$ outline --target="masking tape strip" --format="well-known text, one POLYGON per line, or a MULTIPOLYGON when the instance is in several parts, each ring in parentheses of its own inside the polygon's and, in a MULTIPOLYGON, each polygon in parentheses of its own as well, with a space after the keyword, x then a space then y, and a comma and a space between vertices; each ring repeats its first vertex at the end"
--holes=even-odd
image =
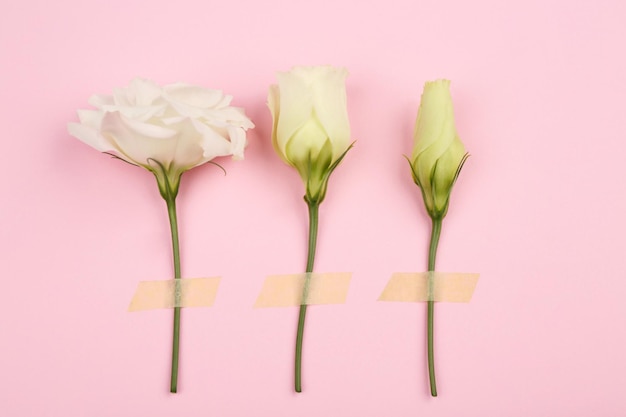
POLYGON ((215 300, 220 280, 220 277, 212 277, 208 278, 202 278, 180 279, 161 281, 140 281, 128 309, 129 312, 157 309, 162 309, 178 307, 208 307, 212 306, 215 300))
POLYGON ((471 299, 479 277, 478 273, 454 273, 432 272, 423 272, 419 273, 394 273, 379 298, 378 301, 412 302, 423 302, 428 301, 445 302, 468 303, 471 299))
POLYGON ((302 274, 278 275, 267 276, 260 293, 254 305, 255 308, 278 307, 284 307, 306 305, 337 304, 343 304, 346 300, 352 273, 300 273, 302 274))

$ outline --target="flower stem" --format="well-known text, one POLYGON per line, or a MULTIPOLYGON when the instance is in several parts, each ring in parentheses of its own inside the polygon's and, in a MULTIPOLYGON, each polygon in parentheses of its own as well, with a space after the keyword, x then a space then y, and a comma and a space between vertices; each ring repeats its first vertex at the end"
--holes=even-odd
MULTIPOLYGON (((319 202, 313 202, 307 201, 309 216, 309 230, 308 251, 306 271, 308 273, 313 272, 316 248, 318 222, 319 202)), ((302 348, 305 322, 307 307, 306 303, 300 306, 300 307, 296 341, 295 364, 295 392, 302 392, 301 380, 302 368, 302 348)), ((307 287, 305 283, 305 293, 307 287)))
MULTIPOLYGON (((167 206, 170 224, 172 241, 175 280, 181 280, 180 259, 178 231, 175 196, 168 195, 165 199, 167 206)), ((172 348, 172 358, 171 377, 170 392, 177 393, 178 368, 179 362, 179 345, 180 327, 181 307, 174 307, 173 337, 172 348)), ((180 292, 177 286, 176 297, 180 297, 180 292)), ((181 282, 177 281, 177 285, 181 282)))
MULTIPOLYGON (((431 393, 433 397, 437 397, 437 392, 435 375, 434 352, 434 301, 428 300, 428 307, 427 328, 428 350, 428 359, 429 377, 431 393)), ((428 267, 428 271, 435 271, 436 256, 442 225, 442 218, 432 218, 432 228, 430 240, 428 267)))

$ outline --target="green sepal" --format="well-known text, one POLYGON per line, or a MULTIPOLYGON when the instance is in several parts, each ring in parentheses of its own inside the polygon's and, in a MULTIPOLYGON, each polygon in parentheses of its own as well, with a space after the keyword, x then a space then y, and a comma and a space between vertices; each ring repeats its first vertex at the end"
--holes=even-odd
POLYGON ((425 192, 424 188, 420 182, 414 163, 405 155, 404 156, 407 160, 411 169, 411 173, 414 181, 421 191, 425 207, 432 220, 441 220, 446 216, 448 209, 450 196, 453 188, 463 167, 470 154, 466 152, 459 164, 450 184, 445 186, 448 190, 445 200, 441 208, 438 209, 435 198, 437 192, 436 188, 435 179, 438 160, 433 166, 429 175, 430 183, 430 196, 425 192))
POLYGON ((184 171, 166 169, 162 163, 154 159, 150 158, 146 167, 148 169, 155 175, 161 196, 167 201, 175 199, 177 195, 179 188, 181 178, 184 171), (156 164, 152 166, 151 162, 156 164))
MULTIPOLYGON (((320 179, 315 179, 315 183, 311 184, 311 177, 308 177, 306 191, 304 198, 307 204, 315 204, 319 205, 324 199, 326 194, 329 179, 331 175, 347 154, 349 150, 353 148, 355 142, 352 142, 344 152, 331 164, 325 162, 329 159, 324 159, 325 165, 319 164, 319 167, 314 171, 308 171, 310 172, 314 172, 318 175, 320 175, 320 179), (313 184, 316 187, 312 187, 313 184)), ((326 147, 326 143, 325 145, 322 149, 326 147)), ((329 140, 327 144, 330 144, 329 140)), ((332 160, 332 154, 331 156, 331 162, 332 160)))

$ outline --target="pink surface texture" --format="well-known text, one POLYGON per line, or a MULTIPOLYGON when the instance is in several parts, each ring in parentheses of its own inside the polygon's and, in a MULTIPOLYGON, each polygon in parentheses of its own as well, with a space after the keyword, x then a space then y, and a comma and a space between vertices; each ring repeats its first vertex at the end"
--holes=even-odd
POLYGON ((259 416, 400 416, 626 416, 626 302, 626 208, 624 102, 626 95, 626 4, 622 1, 370 0, 267 1, 5 0, 0 15, 2 194, 0 209, 0 264, 3 286, 0 308, 0 417, 259 416), (126 310, 138 281, 168 279, 173 275, 167 213, 152 174, 101 154, 68 135, 66 126, 94 93, 107 94, 138 75, 165 84, 179 81, 225 90, 255 123, 244 161, 218 160, 229 174, 207 164, 184 175, 178 200, 183 277, 222 276, 219 292, 213 308, 183 310, 179 394, 168 394, 172 313, 169 309, 129 314, 126 310), (276 156, 271 145, 271 117, 265 103, 275 73, 301 64, 346 66, 349 113, 356 146, 333 175, 321 212, 316 271, 352 271, 353 277, 346 304, 310 307, 305 332, 303 394, 292 393, 294 352, 297 308, 252 309, 266 275, 303 272, 306 259, 307 216, 300 177, 276 156), (393 271, 425 271, 430 222, 403 155, 412 152, 412 130, 424 81, 450 78, 459 134, 472 156, 461 173, 443 229, 438 261, 440 271, 482 273, 471 304, 437 304, 435 322, 439 398, 429 397, 426 360, 426 305, 376 302, 393 271))

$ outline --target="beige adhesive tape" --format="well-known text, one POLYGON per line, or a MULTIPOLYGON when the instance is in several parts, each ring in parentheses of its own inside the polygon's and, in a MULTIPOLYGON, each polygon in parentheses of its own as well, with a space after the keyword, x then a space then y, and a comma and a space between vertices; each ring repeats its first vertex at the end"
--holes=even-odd
POLYGON ((254 306, 256 308, 297 306, 302 305, 339 304, 345 303, 352 273, 302 273, 287 275, 274 275, 266 277, 264 284, 254 306))
POLYGON ((432 272, 423 272, 421 273, 394 273, 379 298, 379 301, 414 302, 434 301, 441 302, 448 302, 467 303, 470 301, 478 280, 480 274, 472 273, 454 273, 432 272))
POLYGON ((220 277, 203 278, 181 279, 162 281, 140 281, 128 309, 129 312, 156 309, 162 309, 178 307, 208 307, 213 305, 217 292, 220 280, 220 277))

